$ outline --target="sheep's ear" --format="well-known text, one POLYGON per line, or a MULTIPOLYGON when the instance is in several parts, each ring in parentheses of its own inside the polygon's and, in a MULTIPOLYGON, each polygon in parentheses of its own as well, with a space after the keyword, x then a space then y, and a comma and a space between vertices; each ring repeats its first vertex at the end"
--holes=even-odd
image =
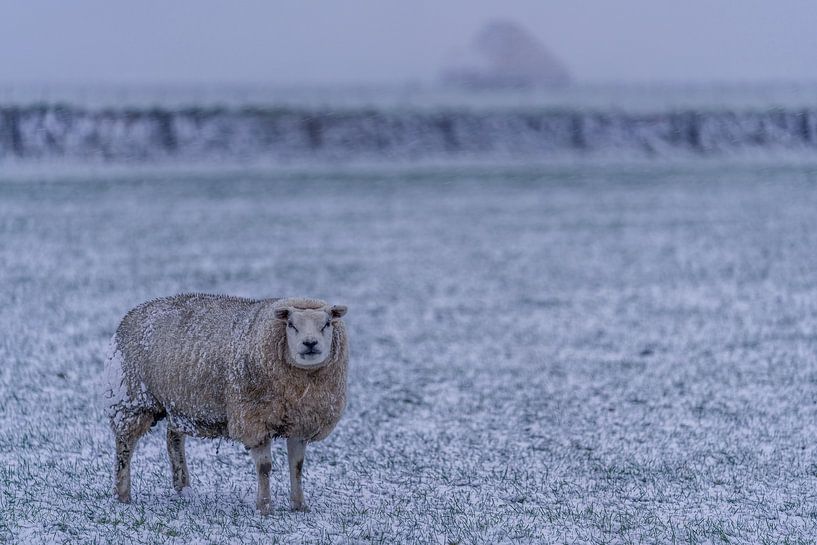
POLYGON ((288 308, 279 308, 274 311, 274 315, 277 319, 286 321, 288 319, 290 311, 288 308))
POLYGON ((340 318, 345 315, 347 311, 347 307, 344 305, 335 305, 330 308, 330 313, 333 319, 340 318))

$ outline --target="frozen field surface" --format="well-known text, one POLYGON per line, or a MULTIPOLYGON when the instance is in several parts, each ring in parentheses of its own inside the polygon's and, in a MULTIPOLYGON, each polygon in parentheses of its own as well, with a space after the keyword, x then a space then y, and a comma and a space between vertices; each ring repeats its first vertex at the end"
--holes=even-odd
POLYGON ((817 171, 812 167, 737 166, 702 162, 686 166, 489 168, 437 167, 399 172, 352 170, 337 173, 124 175, 0 182, 0 543, 198 543, 814 543, 817 535, 817 171), (248 453, 231 441, 188 440, 193 489, 181 498, 171 488, 163 423, 144 438, 134 457, 134 502, 121 506, 112 495, 113 440, 97 403, 97 382, 109 338, 125 311, 148 298, 188 291, 216 292, 250 296, 313 295, 350 306, 346 320, 352 348, 349 406, 335 433, 307 450, 304 483, 310 513, 287 510, 288 479, 282 444, 274 446, 273 514, 263 518, 254 511, 255 474, 248 453))

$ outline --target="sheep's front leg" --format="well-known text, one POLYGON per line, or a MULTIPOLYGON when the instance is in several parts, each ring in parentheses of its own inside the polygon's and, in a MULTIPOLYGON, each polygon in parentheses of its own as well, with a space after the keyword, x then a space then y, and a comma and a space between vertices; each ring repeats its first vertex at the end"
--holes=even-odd
POLYGON ((256 504, 259 511, 263 516, 269 514, 271 506, 269 476, 271 469, 271 465, 270 442, 268 441, 258 446, 250 449, 252 457, 255 463, 258 480, 258 487, 256 504))
POLYGON ((287 444, 288 462, 289 466, 291 489, 290 495, 291 509, 297 511, 306 511, 307 507, 304 501, 303 492, 301 484, 302 473, 306 444, 306 440, 295 438, 287 438, 287 444))

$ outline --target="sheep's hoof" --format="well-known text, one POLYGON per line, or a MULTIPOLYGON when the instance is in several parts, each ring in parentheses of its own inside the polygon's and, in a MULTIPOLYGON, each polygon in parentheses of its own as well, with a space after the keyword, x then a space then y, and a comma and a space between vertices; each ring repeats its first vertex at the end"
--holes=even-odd
POLYGON ((193 489, 189 485, 185 485, 183 488, 179 489, 176 490, 178 494, 180 497, 185 499, 189 499, 193 497, 193 489))
POLYGON ((119 502, 124 503, 129 503, 131 502, 131 498, 129 493, 118 493, 116 496, 119 502))
POLYGON ((263 516, 269 515, 271 511, 271 504, 268 500, 267 502, 261 502, 257 503, 257 508, 260 514, 263 516))
POLYGON ((309 508, 303 501, 299 502, 293 502, 295 501, 291 502, 291 510, 294 512, 308 512, 309 508))

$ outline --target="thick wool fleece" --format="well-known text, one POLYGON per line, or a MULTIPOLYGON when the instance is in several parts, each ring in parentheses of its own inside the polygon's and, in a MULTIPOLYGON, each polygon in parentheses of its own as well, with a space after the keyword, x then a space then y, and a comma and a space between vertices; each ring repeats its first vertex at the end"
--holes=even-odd
POLYGON ((124 317, 113 339, 109 364, 109 415, 114 433, 124 433, 134 420, 150 413, 156 419, 167 416, 170 428, 187 434, 208 437, 227 436, 249 447, 258 446, 272 437, 300 438, 310 442, 324 439, 336 425, 345 407, 348 347, 344 325, 340 319, 335 320, 331 353, 324 365, 312 371, 294 367, 287 347, 285 323, 273 317, 275 308, 318 309, 328 305, 322 300, 300 298, 255 300, 207 294, 186 294, 153 300, 136 307, 124 317))

